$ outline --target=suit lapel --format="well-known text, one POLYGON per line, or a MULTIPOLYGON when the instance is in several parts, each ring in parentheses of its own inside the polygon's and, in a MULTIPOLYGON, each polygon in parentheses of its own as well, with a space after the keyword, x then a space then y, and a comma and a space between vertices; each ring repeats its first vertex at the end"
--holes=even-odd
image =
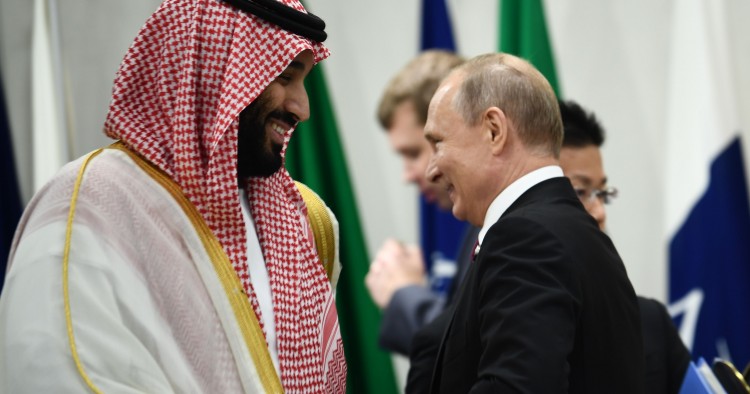
POLYGON ((459 287, 454 295, 454 302, 449 305, 447 310, 451 315, 450 319, 443 333, 437 355, 435 360, 430 388, 430 393, 438 393, 442 377, 442 361, 444 357, 446 344, 449 335, 453 327, 456 313, 456 306, 461 300, 462 294, 466 291, 466 287, 471 280, 471 277, 475 268, 475 264, 471 262, 465 263, 468 267, 466 271, 465 276, 461 282, 459 287))

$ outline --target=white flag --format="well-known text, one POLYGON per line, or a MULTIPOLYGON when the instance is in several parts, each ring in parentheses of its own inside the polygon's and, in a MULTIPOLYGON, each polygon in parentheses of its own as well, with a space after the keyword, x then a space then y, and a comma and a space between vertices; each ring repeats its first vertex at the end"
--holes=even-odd
POLYGON ((59 33, 56 22, 56 15, 55 0, 35 0, 32 40, 32 141, 33 163, 33 185, 36 192, 70 159, 62 78, 62 68, 60 58, 59 33))

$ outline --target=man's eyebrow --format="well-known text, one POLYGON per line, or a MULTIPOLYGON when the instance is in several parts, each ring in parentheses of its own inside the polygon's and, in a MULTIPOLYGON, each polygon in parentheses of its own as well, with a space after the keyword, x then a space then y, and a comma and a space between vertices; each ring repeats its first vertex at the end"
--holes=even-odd
POLYGON ((287 70, 292 69, 298 70, 299 71, 303 71, 305 70, 305 66, 302 62, 296 61, 292 61, 287 68, 287 70))
POLYGON ((580 175, 573 174, 568 176, 571 180, 576 180, 581 182, 585 184, 586 185, 590 185, 593 183, 591 179, 588 176, 580 175))
MULTIPOLYGON (((568 177, 572 180, 576 180, 580 181, 588 186, 593 184, 594 183, 593 179, 592 179, 587 176, 583 175, 578 175, 574 174, 569 176, 568 177)), ((607 185, 608 180, 606 177, 602 179, 601 184, 603 185, 607 185)))

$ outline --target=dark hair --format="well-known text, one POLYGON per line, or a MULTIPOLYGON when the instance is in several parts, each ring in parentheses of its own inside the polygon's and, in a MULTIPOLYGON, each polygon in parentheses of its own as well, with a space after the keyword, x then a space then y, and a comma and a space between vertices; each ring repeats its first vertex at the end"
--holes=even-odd
POLYGON ((562 145, 565 147, 584 147, 590 145, 595 145, 600 148, 603 143, 605 138, 603 129, 593 113, 587 111, 574 101, 570 100, 566 101, 558 100, 563 125, 564 133, 562 145))

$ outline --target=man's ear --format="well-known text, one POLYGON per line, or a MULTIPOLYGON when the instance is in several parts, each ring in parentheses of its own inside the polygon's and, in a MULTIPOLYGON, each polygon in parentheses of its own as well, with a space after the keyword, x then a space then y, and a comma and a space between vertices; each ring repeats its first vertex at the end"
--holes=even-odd
POLYGON ((492 153, 497 156, 501 153, 507 142, 509 129, 509 124, 504 112, 500 109, 496 107, 489 107, 484 113, 483 120, 483 130, 489 138, 489 142, 492 153))

